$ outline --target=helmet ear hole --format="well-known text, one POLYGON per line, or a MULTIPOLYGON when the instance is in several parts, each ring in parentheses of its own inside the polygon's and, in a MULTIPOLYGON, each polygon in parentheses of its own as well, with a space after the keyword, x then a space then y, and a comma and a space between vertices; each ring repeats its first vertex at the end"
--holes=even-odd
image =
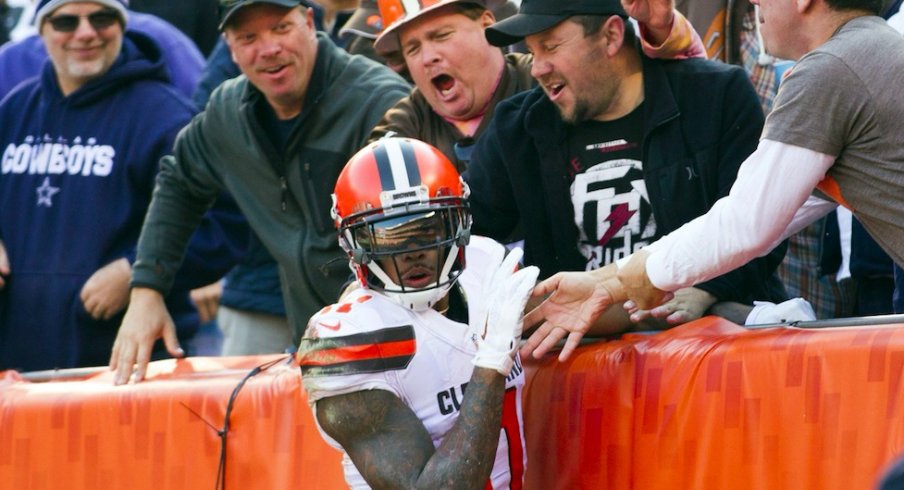
POLYGON ((456 241, 456 244, 461 247, 468 245, 471 237, 470 229, 462 229, 458 234, 456 241))
POLYGON ((370 262, 370 257, 363 248, 356 248, 351 251, 352 259, 355 263, 360 265, 364 265, 370 262))

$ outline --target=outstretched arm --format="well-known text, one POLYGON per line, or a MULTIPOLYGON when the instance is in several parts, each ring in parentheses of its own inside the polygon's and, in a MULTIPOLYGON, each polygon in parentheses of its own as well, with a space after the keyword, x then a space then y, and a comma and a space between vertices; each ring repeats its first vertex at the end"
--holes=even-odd
POLYGON ((674 0, 622 0, 622 5, 628 15, 637 20, 640 24, 644 25, 649 36, 647 40, 655 45, 660 45, 668 36, 672 28, 675 17, 675 4, 674 0))
POLYGON ((669 59, 706 58, 705 47, 699 35, 689 21, 679 12, 675 8, 675 0, 622 0, 622 5, 628 15, 637 20, 640 27, 640 38, 644 53, 651 58, 669 59))
POLYGON ((163 294, 169 292, 181 263, 191 236, 221 190, 220 183, 209 171, 204 150, 199 143, 204 117, 199 116, 182 132, 174 150, 175 156, 164 157, 161 161, 152 200, 144 221, 132 270, 130 303, 117 334, 110 360, 110 368, 116 372, 114 379, 115 384, 123 384, 129 381, 133 366, 137 365, 135 381, 143 380, 154 342, 162 336, 168 351, 175 357, 185 356, 176 339, 175 328, 163 300, 163 294))
POLYGON ((524 318, 526 326, 542 323, 522 349, 523 355, 541 356, 567 335, 568 339, 559 357, 561 361, 568 358, 582 337, 608 306, 631 298, 624 306, 630 309, 652 309, 675 296, 669 292, 704 281, 733 269, 771 249, 786 237, 820 216, 819 212, 802 205, 834 161, 834 157, 809 150, 764 139, 755 153, 743 164, 730 194, 717 202, 708 213, 695 219, 663 238, 631 255, 619 269, 615 263, 594 271, 558 273, 540 284, 534 290, 534 297, 550 296, 524 318), (796 162, 792 166, 782 162, 796 162))
POLYGON ((627 279, 639 285, 637 291, 627 293, 640 308, 647 309, 660 304, 649 300, 656 295, 645 292, 647 286, 670 290, 702 282, 734 269, 771 250, 782 240, 826 212, 829 207, 823 207, 813 214, 810 206, 803 206, 814 189, 834 162, 834 157, 803 148, 764 139, 753 154, 742 164, 729 195, 721 199, 705 214, 687 223, 634 255, 632 263, 642 254, 643 267, 618 272, 623 283, 627 279))
POLYGON ((317 402, 317 418, 323 430, 342 445, 364 478, 372 488, 482 488, 489 477, 499 439, 504 385, 504 378, 494 370, 477 367, 471 377, 458 419, 439 447, 434 448, 431 438, 423 424, 411 410, 395 394, 382 390, 367 390, 323 399, 317 402))

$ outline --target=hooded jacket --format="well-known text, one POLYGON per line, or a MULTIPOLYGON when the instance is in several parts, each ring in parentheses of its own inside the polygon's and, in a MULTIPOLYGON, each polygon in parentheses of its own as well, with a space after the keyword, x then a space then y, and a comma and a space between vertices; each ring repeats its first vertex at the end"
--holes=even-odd
MULTIPOLYGON (((0 294, 0 367, 30 370, 107 364, 122 313, 107 321, 93 320, 85 310, 79 295, 87 279, 100 268, 125 256, 132 262, 139 233, 151 196, 160 158, 170 152, 177 133, 193 115, 191 104, 173 89, 158 46, 142 33, 126 32, 120 54, 108 72, 65 97, 60 90, 52 64, 46 61, 40 77, 18 86, 0 105, 0 233, 10 260, 11 274, 0 294)), ((197 317, 184 289, 167 297, 180 337, 190 336, 197 327, 197 317)))
MULTIPOLYGON (((186 97, 191 97, 206 64, 203 56, 191 39, 169 23, 153 15, 130 11, 126 32, 133 31, 147 35, 159 45, 162 59, 168 70, 172 85, 186 97)), ((18 84, 25 80, 39 75, 48 55, 42 39, 39 35, 35 34, 20 40, 0 46, 0 100, 18 84)))

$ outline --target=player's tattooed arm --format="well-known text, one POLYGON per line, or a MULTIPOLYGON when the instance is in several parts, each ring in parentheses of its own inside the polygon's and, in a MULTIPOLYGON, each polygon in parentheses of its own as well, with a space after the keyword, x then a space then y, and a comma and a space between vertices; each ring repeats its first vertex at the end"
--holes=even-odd
POLYGON ((464 489, 483 488, 489 477, 499 439, 504 385, 503 378, 497 371, 476 367, 469 383, 458 419, 436 450, 424 425, 400 399, 390 392, 376 389, 356 392, 323 399, 317 402, 317 418, 324 431, 341 444, 371 488, 460 488, 464 489))

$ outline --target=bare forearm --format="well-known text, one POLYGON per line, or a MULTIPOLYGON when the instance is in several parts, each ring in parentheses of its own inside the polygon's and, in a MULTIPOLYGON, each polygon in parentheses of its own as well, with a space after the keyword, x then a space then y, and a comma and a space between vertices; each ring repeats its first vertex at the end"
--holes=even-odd
POLYGON ((417 488, 461 488, 466 489, 481 488, 485 485, 494 463, 496 450, 499 442, 504 388, 504 379, 498 372, 484 368, 476 367, 469 383, 458 419, 428 462, 417 483, 417 488))
MULTIPOLYGON (((395 393, 390 380, 374 379, 375 384, 386 384, 387 390, 371 389, 323 398, 317 402, 317 417, 323 430, 341 444, 366 480, 373 488, 480 488, 486 485, 493 467, 501 433, 505 392, 505 378, 512 375, 517 359, 515 348, 521 334, 523 312, 539 273, 536 267, 517 268, 523 252, 517 247, 506 255, 504 247, 497 245, 489 254, 490 274, 485 278, 483 290, 487 296, 471 315, 469 327, 476 349, 471 363, 473 367, 459 411, 450 429, 441 435, 443 441, 434 449, 433 438, 422 421, 395 393)), ((334 348, 320 340, 310 340, 300 351, 305 352, 334 348)), ((309 376, 305 380, 306 389, 318 388, 318 380, 309 376)), ((454 416, 439 406, 444 416, 454 416)))
POLYGON ((438 449, 434 448, 430 435, 415 414, 395 395, 383 390, 365 390, 323 399, 317 403, 317 416, 323 430, 343 446, 371 488, 482 488, 488 479, 492 467, 501 429, 501 416, 504 388, 503 378, 496 371, 476 367, 467 388, 458 418, 438 449))
POLYGON ((751 305, 747 305, 731 301, 730 301, 716 303, 710 308, 709 313, 729 320, 739 325, 744 325, 746 319, 753 308, 751 305))

